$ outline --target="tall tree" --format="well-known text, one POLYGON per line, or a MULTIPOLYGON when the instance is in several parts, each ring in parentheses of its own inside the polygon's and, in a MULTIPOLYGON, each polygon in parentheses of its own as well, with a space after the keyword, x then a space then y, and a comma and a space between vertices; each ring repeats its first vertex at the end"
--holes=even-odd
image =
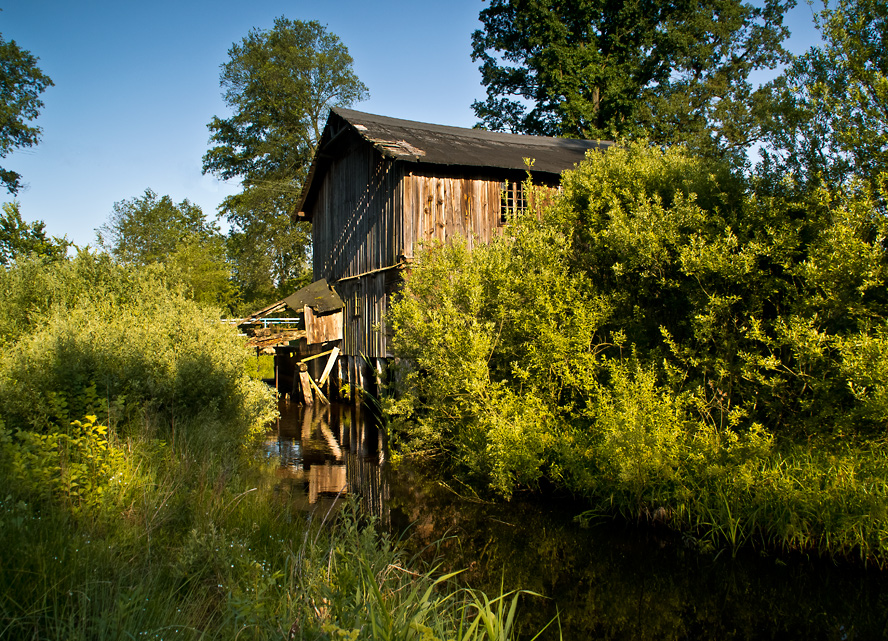
POLYGON ((18 202, 7 202, 2 205, 2 214, 0 214, 0 265, 9 267, 18 257, 34 254, 50 258, 60 258, 65 256, 71 244, 66 238, 51 237, 46 234, 44 221, 29 223, 23 220, 18 202))
POLYGON ((816 21, 825 42, 795 59, 779 80, 779 108, 772 110, 766 163, 777 175, 791 171, 800 182, 809 186, 825 185, 838 186, 854 176, 878 192, 888 180, 888 6, 882 0, 840 0, 830 7, 826 2, 816 21))
POLYGON ((229 48, 229 61, 221 66, 221 83, 225 103, 234 113, 228 118, 214 117, 209 125, 213 147, 203 157, 203 169, 223 179, 240 179, 243 192, 225 199, 219 211, 232 225, 232 248, 240 277, 254 298, 268 297, 286 291, 306 275, 310 229, 302 223, 291 228, 289 217, 298 197, 329 109, 335 106, 348 106, 367 97, 367 90, 353 71, 353 60, 344 44, 318 22, 295 21, 280 17, 269 30, 252 29, 242 41, 229 48))
MULTIPOLYGON (((0 158, 4 158, 16 148, 33 146, 38 143, 41 132, 40 128, 29 123, 38 116, 44 105, 39 96, 49 86, 53 85, 51 79, 41 71, 37 65, 38 58, 18 46, 14 40, 7 41, 0 35, 0 158)), ((10 193, 16 194, 21 186, 21 176, 17 172, 0 167, 0 180, 10 193)))
POLYGON ((543 135, 595 138, 645 136, 662 143, 685 142, 706 151, 732 153, 749 144, 758 134, 760 116, 768 92, 753 87, 749 77, 754 70, 774 67, 788 56, 780 44, 788 33, 781 20, 795 0, 767 0, 756 6, 737 0, 713 0, 666 2, 655 0, 490 0, 490 5, 479 13, 483 28, 473 34, 473 60, 481 62, 482 82, 487 88, 487 98, 472 105, 483 126, 491 129, 543 135))
POLYGON ((196 236, 199 240, 206 240, 219 235, 219 228, 206 218, 200 207, 185 199, 177 204, 167 195, 160 197, 151 189, 146 189, 143 196, 116 202, 107 222, 96 230, 98 244, 121 262, 139 265, 162 261, 184 241, 196 236))

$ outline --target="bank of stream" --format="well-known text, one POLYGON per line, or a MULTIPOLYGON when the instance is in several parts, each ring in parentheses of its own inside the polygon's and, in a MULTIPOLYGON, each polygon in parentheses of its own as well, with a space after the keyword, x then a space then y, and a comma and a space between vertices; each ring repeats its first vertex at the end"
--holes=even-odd
MULTIPOLYGON (((518 496, 508 503, 491 503, 467 498, 404 461, 394 471, 387 462, 384 439, 368 414, 348 406, 303 406, 281 404, 281 420, 265 441, 265 455, 278 459, 279 491, 289 493, 295 509, 324 517, 346 493, 358 495, 365 511, 372 514, 397 537, 403 536, 410 550, 444 571, 466 569, 460 577, 468 585, 492 593, 519 588, 534 591, 545 597, 524 597, 520 614, 522 631, 538 631, 558 612, 563 639, 872 639, 888 637, 888 585, 883 571, 806 556, 778 556, 745 549, 733 554, 663 529, 604 519, 584 527, 574 519, 581 508, 568 497, 531 495, 518 496)), ((558 638, 558 630, 552 626, 542 638, 558 638)))

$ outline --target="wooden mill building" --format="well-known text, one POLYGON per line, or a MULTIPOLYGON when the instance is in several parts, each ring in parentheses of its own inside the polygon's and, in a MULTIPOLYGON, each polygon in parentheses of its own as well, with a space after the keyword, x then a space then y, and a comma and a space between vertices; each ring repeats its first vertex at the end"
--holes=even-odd
POLYGON ((363 383, 365 359, 380 369, 382 360, 392 356, 384 319, 390 298, 401 282, 401 270, 408 266, 420 241, 436 239, 444 242, 458 234, 471 242, 486 242, 501 230, 506 220, 505 212, 524 207, 523 183, 529 171, 535 184, 557 186, 562 172, 582 161, 589 150, 603 149, 613 143, 529 136, 421 123, 337 108, 331 110, 294 218, 312 223, 314 281, 327 280, 343 302, 340 368, 343 379, 363 383))

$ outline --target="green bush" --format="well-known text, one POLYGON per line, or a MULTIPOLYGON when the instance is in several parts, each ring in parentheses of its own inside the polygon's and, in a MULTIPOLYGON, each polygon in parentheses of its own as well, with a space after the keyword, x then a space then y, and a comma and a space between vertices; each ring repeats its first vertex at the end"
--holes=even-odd
POLYGON ((851 497, 866 491, 881 496, 887 486, 875 476, 817 494, 792 492, 773 478, 824 479, 830 467, 817 452, 840 453, 844 461, 882 460, 888 402, 888 271, 888 223, 863 190, 807 193, 791 188, 775 190, 678 149, 663 150, 635 144, 590 155, 576 170, 563 174, 563 189, 550 206, 517 216, 499 238, 470 252, 465 242, 423 247, 390 314, 396 354, 409 364, 401 396, 386 406, 394 432, 407 452, 433 454, 467 479, 505 496, 544 477, 628 516, 653 515, 684 527, 703 528, 737 542, 740 530, 759 532, 764 540, 801 541, 809 548, 829 537, 831 549, 882 557, 887 551, 877 535, 846 538, 837 518, 789 520, 774 506, 799 514, 816 509, 828 515, 844 509, 859 532, 886 530, 879 509, 868 516, 851 497))
POLYGON ((107 413, 116 407, 131 414, 148 411, 171 429, 201 417, 218 439, 244 444, 261 431, 272 415, 269 405, 273 393, 246 373, 251 357, 233 327, 220 323, 218 310, 201 306, 165 284, 152 270, 127 269, 88 254, 68 262, 26 263, 1 274, 28 315, 9 310, 19 328, 0 358, 0 414, 9 429, 49 430, 51 425, 66 425, 90 412, 107 413), (29 279, 34 290, 42 289, 44 304, 38 306, 36 294, 26 290, 23 279, 29 279))

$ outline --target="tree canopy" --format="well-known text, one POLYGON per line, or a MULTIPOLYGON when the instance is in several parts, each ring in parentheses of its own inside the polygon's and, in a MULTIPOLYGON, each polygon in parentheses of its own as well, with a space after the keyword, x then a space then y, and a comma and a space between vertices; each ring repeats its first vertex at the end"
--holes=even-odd
POLYGON ((746 147, 757 135, 768 91, 753 87, 749 77, 754 70, 775 67, 788 56, 780 44, 788 33, 781 20, 795 0, 767 0, 759 6, 735 0, 705 0, 701 3, 636 0, 625 2, 550 0, 494 0, 479 14, 483 27, 473 34, 473 60, 481 62, 482 83, 487 87, 487 98, 472 105, 483 127, 520 133, 585 138, 647 137, 661 143, 687 142, 705 151, 732 152, 746 147))
POLYGON ((122 263, 135 266, 162 264, 168 278, 185 286, 190 297, 201 302, 232 307, 237 303, 237 291, 232 279, 232 270, 227 257, 226 242, 217 225, 207 219, 200 207, 191 203, 186 199, 177 204, 167 195, 160 197, 150 189, 146 189, 144 196, 116 202, 107 222, 96 230, 99 245, 122 263))
POLYGON ((766 164, 777 176, 791 172, 802 184, 838 186, 853 178, 860 179, 876 192, 888 169, 888 6, 876 0, 841 0, 833 6, 825 6, 816 19, 825 42, 795 59, 779 80, 779 99, 769 116, 766 164))
POLYGON ((335 106, 348 106, 367 97, 367 90, 353 71, 353 61, 344 44, 317 21, 306 22, 278 17, 270 30, 254 29, 228 52, 229 60, 220 67, 224 101, 233 113, 229 118, 214 117, 209 125, 212 147, 203 158, 203 170, 224 179, 241 179, 243 191, 226 199, 219 209, 233 227, 235 258, 241 278, 258 297, 272 295, 276 288, 289 289, 306 271, 310 229, 302 224, 291 228, 289 218, 298 197, 329 109, 335 106))
MULTIPOLYGON (((51 79, 41 71, 37 65, 38 58, 18 46, 14 40, 6 40, 0 35, 0 158, 4 158, 16 148, 33 146, 38 143, 42 129, 29 123, 38 116, 43 103, 39 96, 49 86, 53 85, 51 79)), ((0 167, 0 180, 10 193, 16 194, 21 186, 21 176, 17 172, 0 167)))
POLYGON ((2 214, 0 214, 0 265, 9 266, 19 257, 34 255, 52 258, 64 257, 71 244, 67 239, 48 236, 45 230, 45 224, 42 220, 29 223, 23 220, 18 202, 7 202, 2 205, 2 214))
POLYGON ((192 237, 207 240, 219 233, 218 227, 207 220, 201 208, 186 199, 177 204, 167 195, 160 197, 149 187, 143 196, 116 202, 107 222, 96 230, 99 244, 121 262, 142 265, 162 260, 175 250, 182 242, 192 237))

